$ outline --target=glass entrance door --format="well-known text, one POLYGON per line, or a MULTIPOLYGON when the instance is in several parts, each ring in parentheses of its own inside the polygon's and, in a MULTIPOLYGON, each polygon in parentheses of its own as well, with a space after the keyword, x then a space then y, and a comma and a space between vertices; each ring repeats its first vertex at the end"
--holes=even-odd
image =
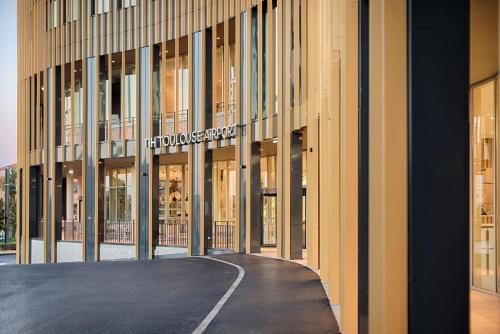
POLYGON ((235 250, 236 246, 235 241, 236 194, 236 172, 234 159, 227 161, 218 161, 213 163, 213 220, 211 228, 207 228, 207 248, 226 249, 235 250))
POLYGON ((264 194, 262 197, 262 246, 276 246, 276 195, 272 194, 273 195, 264 194))
POLYGON ((176 164, 174 165, 160 166, 159 177, 159 207, 158 246, 183 247, 187 247, 188 235, 188 195, 187 189, 189 189, 187 164, 176 164))

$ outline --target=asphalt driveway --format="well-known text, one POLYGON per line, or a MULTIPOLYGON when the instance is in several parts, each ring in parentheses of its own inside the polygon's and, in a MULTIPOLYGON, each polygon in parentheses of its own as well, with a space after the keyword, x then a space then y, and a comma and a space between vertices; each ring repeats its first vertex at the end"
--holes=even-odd
POLYGON ((215 257, 235 264, 239 267, 201 257, 191 257, 151 261, 83 263, 3 266, 0 270, 0 332, 13 333, 193 333, 211 313, 213 317, 208 323, 205 333, 337 333, 338 328, 317 275, 308 269, 294 263, 254 256, 234 254, 215 257), (242 268, 245 274, 236 287, 235 282, 241 273, 242 268), (226 304, 220 305, 222 299, 226 304))

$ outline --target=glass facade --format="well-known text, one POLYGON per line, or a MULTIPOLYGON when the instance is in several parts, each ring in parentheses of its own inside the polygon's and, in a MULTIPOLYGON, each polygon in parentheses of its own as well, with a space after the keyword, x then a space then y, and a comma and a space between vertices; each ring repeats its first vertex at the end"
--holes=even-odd
POLYGON ((497 205, 496 196, 497 189, 496 180, 497 167, 496 158, 497 147, 496 118, 497 103, 496 98, 497 91, 496 80, 491 80, 471 88, 471 124, 472 128, 471 134, 472 162, 471 166, 472 178, 472 203, 471 207, 472 225, 472 286, 495 292, 500 285, 496 260, 497 254, 497 225, 496 209, 497 205))
MULTIPOLYGON (((126 258, 156 256, 167 248, 188 248, 194 254, 201 254, 211 248, 245 252, 247 224, 262 224, 260 242, 267 245, 278 245, 279 182, 278 157, 275 147, 259 165, 261 157, 257 148, 264 142, 277 144, 280 131, 301 132, 308 126, 304 116, 300 124, 278 123, 278 98, 292 82, 290 67, 282 64, 293 50, 289 32, 279 20, 278 2, 226 3, 214 1, 199 8, 188 1, 163 2, 97 1, 82 2, 80 11, 75 6, 79 0, 64 1, 68 7, 63 16, 53 0, 47 10, 54 14, 47 18, 47 31, 54 35, 66 24, 80 25, 87 18, 84 42, 70 38, 70 43, 61 45, 55 63, 53 92, 42 91, 46 80, 44 70, 32 74, 26 79, 27 97, 31 101, 29 113, 29 151, 41 150, 44 140, 44 100, 54 100, 55 152, 50 158, 57 172, 48 171, 56 182, 64 178, 66 185, 48 190, 53 198, 59 198, 64 188, 64 210, 54 209, 59 241, 77 241, 84 235, 88 242, 84 256, 95 256, 95 260, 116 259, 110 254, 113 244, 128 247, 126 258), (144 139, 178 135, 209 130, 209 135, 204 143, 168 146, 161 142, 160 146, 149 152, 144 139), (237 134, 228 140, 212 139, 220 128, 235 125, 237 134), (255 206, 257 220, 249 221, 245 211, 255 206), (75 46, 69 58, 63 48, 75 46), (81 229, 83 215, 89 218, 85 222, 85 235, 81 229), (279 93, 279 81, 288 80, 288 86, 282 85, 279 93), (262 198, 263 188, 270 196, 262 198)), ((42 173, 45 154, 35 154, 42 173)), ((282 110, 288 110, 288 103, 283 101, 282 110)), ((295 207, 303 208, 298 200, 295 207)))

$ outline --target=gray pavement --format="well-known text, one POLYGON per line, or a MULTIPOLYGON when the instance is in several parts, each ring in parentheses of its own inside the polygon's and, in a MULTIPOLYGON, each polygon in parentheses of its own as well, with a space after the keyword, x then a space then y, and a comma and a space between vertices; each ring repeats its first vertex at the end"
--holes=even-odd
MULTIPOLYGON (((227 264, 199 257, 192 257, 152 261, 114 262, 2 266, 0 273, 0 333, 191 333, 200 324, 230 287, 238 275, 238 269, 227 264)), ((234 254, 216 257, 239 265, 245 269, 244 278, 207 328, 206 333, 337 333, 338 329, 318 276, 308 269, 294 263, 254 256, 234 254)))

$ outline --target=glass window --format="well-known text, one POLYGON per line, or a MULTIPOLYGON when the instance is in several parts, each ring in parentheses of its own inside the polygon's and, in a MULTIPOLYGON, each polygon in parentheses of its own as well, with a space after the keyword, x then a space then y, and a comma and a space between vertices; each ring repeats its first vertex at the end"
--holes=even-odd
POLYGON ((247 45, 246 33, 247 25, 247 11, 241 13, 240 26, 240 57, 241 61, 240 70, 240 119, 242 124, 246 123, 246 106, 247 82, 246 84, 247 73, 246 69, 247 59, 246 55, 248 46, 247 45))
POLYGON ((152 135, 157 137, 160 133, 159 125, 160 115, 160 91, 161 83, 160 72, 162 55, 161 46, 162 45, 156 44, 153 47, 153 53, 152 76, 152 113, 153 127, 153 131, 152 135))
POLYGON ((222 28, 220 24, 217 30, 216 45, 216 54, 214 74, 215 81, 214 94, 216 109, 216 121, 215 126, 218 127, 223 126, 225 120, 224 109, 224 46, 223 44, 224 40, 224 36, 222 28))
POLYGON ((83 95, 82 72, 82 65, 81 61, 76 61, 74 68, 74 103, 73 118, 74 140, 74 144, 78 145, 82 145, 82 140, 83 106, 83 95))
POLYGON ((72 107, 71 92, 71 64, 69 63, 65 65, 65 72, 64 95, 64 113, 65 135, 65 145, 70 147, 72 139, 72 118, 71 111, 72 107))
POLYGON ((278 86, 279 80, 278 73, 279 73, 278 69, 280 64, 279 65, 277 61, 278 53, 278 27, 277 25, 278 21, 277 12, 277 8, 273 6, 273 30, 274 36, 273 55, 274 77, 274 114, 278 114, 278 86))
POLYGON ((235 66, 236 66, 235 51, 235 20, 234 18, 229 21, 229 32, 230 30, 229 37, 229 107, 227 111, 228 112, 227 125, 233 124, 235 121, 235 110, 236 90, 235 92, 236 87, 235 66))
POLYGON ((261 158, 261 187, 264 188, 276 188, 276 182, 275 173, 276 155, 272 155, 270 156, 266 156, 261 158))
POLYGON ((111 74, 112 75, 111 82, 111 99, 112 103, 111 110, 111 140, 121 140, 121 77, 122 53, 117 53, 112 55, 111 74))
POLYGON ((125 117, 124 121, 125 131, 125 139, 131 139, 135 138, 135 131, 136 109, 136 77, 135 54, 135 50, 125 52, 125 57, 126 61, 125 68, 125 109, 125 117))
POLYGON ((471 144, 473 161, 472 166, 472 237, 473 243, 472 247, 473 285, 480 288, 495 291, 495 274, 496 270, 495 259, 496 244, 495 239, 495 181, 496 164, 495 143, 496 139, 495 122, 495 100, 496 88, 495 81, 491 81, 472 88, 472 135, 471 144))
POLYGON ((162 128, 162 133, 165 135, 171 135, 175 133, 175 116, 176 112, 175 103, 175 57, 175 43, 167 43, 164 56, 162 59, 162 67, 161 65, 162 73, 163 97, 162 128))
POLYGON ((98 103, 99 121, 99 138, 100 142, 108 140, 109 118, 110 89, 108 70, 108 56, 99 56, 99 89, 98 103))
MULTIPOLYGON (((179 61, 178 84, 179 89, 178 96, 178 109, 176 117, 178 124, 177 128, 177 132, 187 132, 187 125, 189 94, 189 69, 188 54, 186 53, 181 55, 180 56, 179 61)), ((182 37, 185 41, 186 47, 187 49, 187 37, 182 37)))
POLYGON ((263 25, 262 34, 262 71, 263 79, 262 92, 262 96, 263 106, 262 104, 263 119, 266 119, 268 116, 268 90, 269 76, 267 63, 268 55, 268 17, 267 6, 263 6, 263 10, 262 27, 263 25))
POLYGON ((57 8, 58 8, 57 4, 57 0, 54 0, 53 3, 53 27, 56 28, 57 26, 57 16, 58 18, 57 12, 57 8))
POLYGON ((304 149, 304 151, 302 151, 302 186, 305 187, 306 187, 307 183, 307 176, 306 172, 307 164, 307 153, 304 149))
POLYGON ((252 121, 257 119, 258 115, 258 53, 257 20, 257 7, 253 7, 251 11, 252 16, 251 19, 251 41, 250 45, 251 49, 251 71, 250 76, 251 80, 250 89, 250 104, 251 112, 250 116, 252 121))
POLYGON ((79 1, 77 0, 73 0, 72 3, 72 20, 75 21, 78 19, 78 9, 79 1))

